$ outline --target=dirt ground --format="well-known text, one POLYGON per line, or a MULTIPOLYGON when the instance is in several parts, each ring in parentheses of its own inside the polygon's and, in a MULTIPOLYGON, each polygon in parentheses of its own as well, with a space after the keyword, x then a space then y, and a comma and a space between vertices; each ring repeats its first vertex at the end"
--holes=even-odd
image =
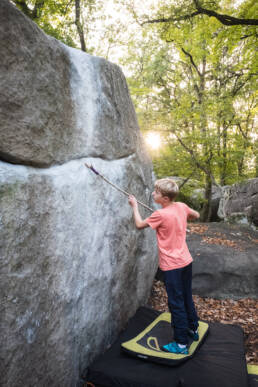
MULTIPOLYGON (((247 364, 258 364, 258 332, 257 328, 258 324, 258 300, 248 298, 236 300, 226 299, 221 300, 212 298, 203 298, 198 296, 194 296, 194 300, 200 319, 213 322, 220 322, 224 324, 233 324, 240 325, 244 331, 246 355, 247 364)), ((163 282, 156 280, 154 280, 150 298, 148 303, 153 309, 164 312, 168 311, 167 302, 167 296, 163 282)))

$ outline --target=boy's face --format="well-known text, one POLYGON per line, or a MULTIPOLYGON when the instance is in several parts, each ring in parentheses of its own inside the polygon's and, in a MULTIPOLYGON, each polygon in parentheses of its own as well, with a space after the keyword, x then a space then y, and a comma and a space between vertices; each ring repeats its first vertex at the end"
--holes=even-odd
POLYGON ((163 204, 164 198, 164 197, 159 190, 155 189, 152 194, 154 201, 159 204, 163 204))

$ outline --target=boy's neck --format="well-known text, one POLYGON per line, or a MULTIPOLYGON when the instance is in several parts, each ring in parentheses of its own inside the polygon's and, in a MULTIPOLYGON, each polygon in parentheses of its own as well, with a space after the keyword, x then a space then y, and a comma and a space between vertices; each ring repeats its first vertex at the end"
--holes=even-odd
POLYGON ((174 201, 167 201, 163 203, 161 203, 162 208, 165 208, 170 206, 174 204, 174 201))

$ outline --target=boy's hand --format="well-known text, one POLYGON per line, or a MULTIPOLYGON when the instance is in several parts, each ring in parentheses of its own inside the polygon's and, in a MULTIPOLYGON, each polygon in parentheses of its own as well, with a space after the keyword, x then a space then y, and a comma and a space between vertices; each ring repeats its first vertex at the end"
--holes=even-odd
POLYGON ((196 211, 192 209, 190 209, 190 211, 188 215, 188 219, 190 220, 194 220, 199 219, 200 215, 199 212, 196 211))
POLYGON ((136 198, 132 195, 129 195, 128 201, 129 203, 133 209, 133 213, 136 227, 139 229, 145 228, 150 226, 149 225, 146 221, 147 220, 142 220, 141 216, 139 212, 138 205, 136 198))
POLYGON ((128 201, 130 205, 134 208, 138 206, 137 200, 136 199, 133 195, 129 195, 128 201))

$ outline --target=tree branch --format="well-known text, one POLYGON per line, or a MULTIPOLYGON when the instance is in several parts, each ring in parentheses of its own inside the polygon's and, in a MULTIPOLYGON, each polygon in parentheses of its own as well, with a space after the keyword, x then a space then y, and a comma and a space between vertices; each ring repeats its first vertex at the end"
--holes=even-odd
POLYGON ((34 10, 33 8, 32 14, 32 18, 35 19, 39 18, 41 13, 41 11, 44 5, 45 0, 37 0, 35 3, 34 10))
POLYGON ((197 167, 205 173, 217 187, 218 185, 215 180, 214 176, 212 175, 211 171, 210 171, 198 161, 194 152, 191 148, 188 147, 176 133, 174 133, 174 134, 181 145, 191 156, 193 160, 197 167))
POLYGON ((160 23, 175 22, 190 19, 193 17, 198 16, 196 15, 202 14, 198 11, 196 11, 188 15, 183 15, 180 17, 175 17, 161 18, 157 19, 147 20, 139 24, 142 26, 145 24, 160 23))
POLYGON ((202 8, 199 3, 199 0, 193 0, 197 9, 199 13, 204 14, 210 17, 214 17, 218 20, 223 24, 228 26, 239 25, 258 25, 258 19, 248 19, 238 18, 228 15, 224 14, 220 14, 215 11, 206 9, 207 8, 202 8))
POLYGON ((214 17, 224 25, 230 26, 239 25, 258 25, 258 19, 249 19, 239 18, 224 14, 220 14, 213 10, 211 10, 201 7, 201 6, 198 0, 193 0, 194 3, 197 10, 196 11, 179 17, 175 17, 173 16, 165 18, 166 17, 155 19, 149 20, 143 21, 145 22, 140 23, 142 27, 144 24, 159 23, 171 23, 185 20, 190 19, 196 16, 201 14, 206 15, 210 17, 214 17))
POLYGON ((193 59, 192 55, 186 51, 182 46, 181 48, 182 52, 191 59, 190 60, 190 61, 193 66, 195 69, 199 76, 201 76, 201 74, 198 68, 193 59))
POLYGON ((193 175, 195 171, 193 171, 186 179, 185 178, 181 184, 179 184, 179 188, 181 191, 181 189, 190 179, 193 175))
POLYGON ((242 129, 241 125, 238 121, 237 125, 241 133, 245 140, 248 140, 248 137, 247 136, 242 129))
POLYGON ((245 35, 240 38, 240 40, 243 40, 248 38, 252 36, 256 36, 257 38, 258 34, 248 34, 250 35, 245 35))

